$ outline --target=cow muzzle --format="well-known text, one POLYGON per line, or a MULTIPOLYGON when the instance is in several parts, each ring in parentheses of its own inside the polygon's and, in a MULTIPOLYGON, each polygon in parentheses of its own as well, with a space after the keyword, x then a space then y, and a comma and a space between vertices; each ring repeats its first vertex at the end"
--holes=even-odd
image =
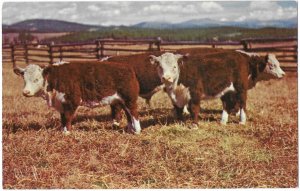
POLYGON ((283 71, 282 71, 278 73, 277 76, 278 78, 282 78, 287 74, 283 71))
POLYGON ((23 96, 28 97, 32 97, 33 96, 29 90, 23 90, 23 96))
POLYGON ((165 83, 173 83, 173 81, 174 81, 172 77, 168 75, 164 75, 166 76, 162 76, 162 82, 165 83))

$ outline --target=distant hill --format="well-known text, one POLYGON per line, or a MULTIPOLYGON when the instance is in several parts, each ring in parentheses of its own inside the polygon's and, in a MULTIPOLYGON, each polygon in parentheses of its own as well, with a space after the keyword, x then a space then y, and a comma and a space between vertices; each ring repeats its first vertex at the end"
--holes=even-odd
POLYGON ((182 28, 200 28, 221 27, 235 27, 254 28, 274 27, 283 28, 297 28, 297 18, 293 18, 284 20, 280 20, 262 21, 256 20, 234 21, 219 21, 207 18, 203 18, 205 19, 195 19, 173 24, 165 22, 144 22, 133 25, 133 27, 140 28, 148 28, 161 29, 182 28))
POLYGON ((101 26, 91 25, 82 24, 71 22, 57 20, 41 19, 34 19, 30 20, 27 20, 10 25, 2 25, 3 28, 3 32, 16 32, 21 31, 42 32, 70 32, 89 31, 94 31, 98 30, 102 28, 101 26))
POLYGON ((172 24, 167 22, 158 22, 152 21, 154 22, 142 22, 131 26, 131 27, 140 28, 146 28, 161 29, 166 29, 173 28, 176 26, 172 24))
POLYGON ((2 25, 3 32, 18 32, 22 31, 39 32, 72 32, 97 31, 107 29, 129 28, 148 29, 187 29, 200 28, 223 27, 231 27, 254 28, 252 29, 259 28, 271 27, 284 28, 297 28, 297 18, 293 18, 285 20, 259 21, 259 20, 233 21, 219 21, 207 18, 202 19, 195 19, 182 22, 178 23, 160 22, 153 21, 149 22, 143 22, 129 26, 114 26, 106 27, 99 25, 90 25, 64 21, 47 19, 35 19, 27 20, 10 25, 2 25))

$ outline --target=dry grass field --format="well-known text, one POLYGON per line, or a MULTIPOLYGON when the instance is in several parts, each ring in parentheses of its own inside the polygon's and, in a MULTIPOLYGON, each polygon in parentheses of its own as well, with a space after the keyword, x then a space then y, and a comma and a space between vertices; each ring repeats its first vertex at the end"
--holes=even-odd
MULTIPOLYGON (((151 108, 147 106, 143 100, 139 99, 139 109, 141 125, 143 129, 140 135, 125 134, 122 129, 111 129, 110 108, 106 107, 93 109, 79 108, 74 122, 72 135, 64 136, 60 130, 60 121, 58 112, 48 108, 45 101, 40 98, 26 98, 22 96, 23 83, 21 78, 13 74, 11 64, 6 63, 3 67, 3 109, 2 145, 3 149, 3 185, 4 189, 65 188, 196 188, 293 188, 298 187, 298 118, 297 73, 290 73, 284 80, 273 80, 259 83, 256 87, 248 92, 248 121, 246 126, 239 126, 237 117, 231 116, 227 126, 221 126, 218 122, 221 116, 221 100, 203 101, 199 129, 189 129, 191 121, 187 116, 185 122, 176 121, 173 116, 171 103, 165 93, 161 92, 153 96, 151 108)), ((121 127, 126 125, 125 116, 121 127)))

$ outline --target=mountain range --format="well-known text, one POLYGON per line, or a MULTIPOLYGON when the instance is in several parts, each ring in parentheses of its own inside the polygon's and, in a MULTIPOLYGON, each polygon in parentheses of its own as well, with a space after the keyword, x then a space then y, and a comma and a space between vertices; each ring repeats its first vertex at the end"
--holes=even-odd
POLYGON ((207 18, 203 19, 195 19, 173 24, 172 23, 162 22, 142 22, 132 26, 134 27, 145 28, 168 29, 173 28, 199 28, 220 27, 234 27, 253 28, 273 27, 286 28, 296 28, 297 26, 297 18, 293 18, 284 20, 277 20, 263 21, 257 20, 251 19, 253 20, 237 21, 219 21, 207 18))
POLYGON ((72 22, 58 20, 44 19, 30 19, 32 20, 27 20, 12 24, 13 25, 2 25, 4 33, 5 32, 15 32, 22 31, 41 32, 73 32, 86 31, 99 30, 104 27, 100 26, 83 24, 72 22))
MULTIPOLYGON (((297 18, 293 18, 284 20, 278 20, 262 21, 256 20, 234 21, 219 21, 207 18, 202 19, 195 19, 182 22, 178 23, 160 22, 153 21, 149 22, 143 22, 126 27, 138 28, 161 29, 167 29, 198 28, 221 27, 232 27, 255 28, 271 27, 286 28, 297 28, 298 24, 297 22, 297 18)), ((47 19, 31 19, 8 25, 3 24, 2 26, 3 32, 17 32, 21 31, 42 32, 68 32, 91 31, 95 31, 100 30, 104 28, 110 28, 99 25, 90 25, 64 21, 47 19)), ((115 28, 117 26, 109 26, 115 28)))

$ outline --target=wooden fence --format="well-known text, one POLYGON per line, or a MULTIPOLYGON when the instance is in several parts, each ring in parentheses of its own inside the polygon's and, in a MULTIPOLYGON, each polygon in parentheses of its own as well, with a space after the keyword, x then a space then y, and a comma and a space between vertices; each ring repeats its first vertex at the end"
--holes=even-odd
POLYGON ((126 54, 135 54, 140 52, 155 51, 153 50, 175 51, 176 49, 188 47, 203 47, 220 48, 244 50, 248 52, 255 52, 260 54, 275 53, 284 70, 293 71, 297 71, 297 38, 291 37, 292 38, 270 39, 244 39, 240 41, 230 42, 210 42, 180 41, 166 42, 161 40, 160 38, 148 40, 120 40, 100 39, 93 42, 84 43, 58 44, 51 43, 47 44, 17 44, 3 45, 2 48, 3 57, 2 58, 3 62, 12 62, 14 66, 20 62, 24 63, 51 64, 60 60, 98 60, 106 56, 126 54))

